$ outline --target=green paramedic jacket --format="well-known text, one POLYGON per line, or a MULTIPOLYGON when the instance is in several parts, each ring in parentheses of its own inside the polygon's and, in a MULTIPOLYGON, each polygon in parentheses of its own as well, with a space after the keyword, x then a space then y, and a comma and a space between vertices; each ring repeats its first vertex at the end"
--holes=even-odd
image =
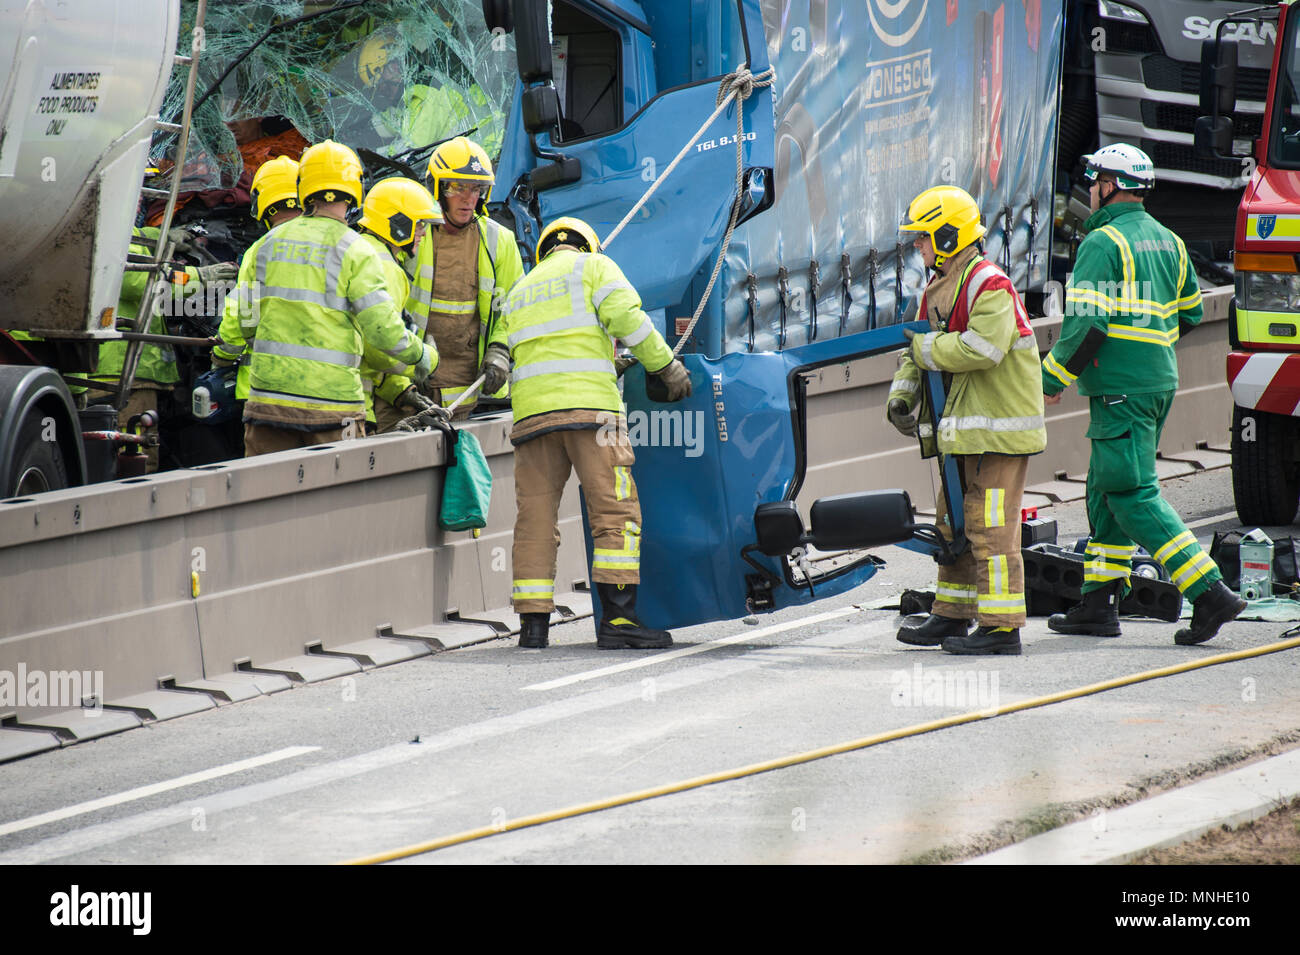
POLYGON ((324 430, 365 418, 365 399, 359 371, 366 345, 404 365, 416 365, 426 349, 422 341, 403 324, 400 306, 389 293, 383 263, 376 251, 343 222, 321 216, 303 216, 278 226, 266 235, 255 256, 250 302, 240 305, 241 330, 252 351, 249 398, 245 408, 245 420, 304 430, 324 430))
POLYGON ((511 290, 491 341, 507 345, 514 363, 510 381, 514 422, 550 412, 577 410, 622 413, 623 407, 614 365, 614 339, 621 339, 650 373, 659 372, 673 360, 672 352, 641 307, 640 298, 615 262, 607 256, 561 249, 550 254, 511 290))
MULTIPOLYGON (((962 455, 989 453, 1030 456, 1046 448, 1043 396, 1039 386, 1037 346, 1024 308, 1008 277, 992 263, 976 255, 967 265, 944 328, 914 337, 891 384, 887 402, 902 399, 917 415, 924 456, 936 453, 962 455), (952 373, 936 443, 920 374, 922 369, 952 373)), ((930 314, 934 307, 922 297, 922 314, 930 314)))
POLYGON ((1179 379, 1174 347, 1181 325, 1199 325, 1203 312, 1198 282, 1181 239, 1149 215, 1140 202, 1116 203, 1097 211, 1087 221, 1088 234, 1080 245, 1068 287, 1061 336, 1042 363, 1042 389, 1050 396, 1077 382, 1080 393, 1087 396, 1155 393, 1176 390, 1179 379))

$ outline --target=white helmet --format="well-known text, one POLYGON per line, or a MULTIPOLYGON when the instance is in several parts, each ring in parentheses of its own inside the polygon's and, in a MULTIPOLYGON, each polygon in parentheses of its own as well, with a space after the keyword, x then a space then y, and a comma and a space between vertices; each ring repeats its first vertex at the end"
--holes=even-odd
POLYGON ((1152 189, 1155 184, 1154 166, 1149 156, 1137 147, 1123 143, 1116 143, 1103 147, 1094 153, 1083 157, 1085 175, 1090 181, 1096 179, 1099 173, 1108 173, 1114 175, 1118 186, 1121 190, 1138 192, 1152 189))

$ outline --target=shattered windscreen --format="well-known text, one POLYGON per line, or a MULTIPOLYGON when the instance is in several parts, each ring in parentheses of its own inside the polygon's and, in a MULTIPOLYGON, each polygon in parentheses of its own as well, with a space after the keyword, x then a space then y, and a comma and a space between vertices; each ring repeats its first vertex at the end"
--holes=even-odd
MULTIPOLYGON (((247 183, 246 167, 271 157, 267 154, 329 138, 383 156, 420 162, 430 145, 470 129, 491 157, 500 151, 506 105, 515 79, 513 36, 489 34, 479 0, 373 0, 360 4, 287 1, 209 2, 196 89, 196 100, 269 28, 282 24, 226 77, 194 114, 182 191, 231 190, 247 183)), ((162 110, 163 119, 180 121, 187 72, 174 70, 162 110)), ((187 52, 198 4, 184 1, 178 52, 187 52)), ((155 141, 155 162, 165 167, 175 139, 160 135, 155 141)))

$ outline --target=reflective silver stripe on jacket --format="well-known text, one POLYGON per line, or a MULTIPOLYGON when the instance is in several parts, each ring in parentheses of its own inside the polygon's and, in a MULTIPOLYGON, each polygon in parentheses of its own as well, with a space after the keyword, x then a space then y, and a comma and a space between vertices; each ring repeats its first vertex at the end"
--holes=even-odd
POLYGON ((508 340, 509 347, 513 349, 519 344, 539 337, 558 332, 598 326, 595 315, 586 314, 565 315, 552 320, 524 328, 509 335, 508 340))
POLYGON ((986 260, 976 267, 970 278, 967 288, 967 299, 966 306, 968 317, 973 309, 975 301, 986 283, 1001 272, 993 263, 986 260))
POLYGON ((432 293, 430 288, 426 288, 417 284, 413 284, 409 296, 410 299, 414 299, 417 303, 425 307, 426 309, 430 307, 432 302, 432 293))
POLYGON ((315 304, 332 310, 349 313, 349 300, 336 295, 308 289, 282 287, 264 286, 259 289, 259 298, 279 298, 289 301, 315 304))
POLYGON ((932 355, 932 349, 934 340, 939 333, 937 332, 929 332, 920 337, 921 342, 919 359, 919 363, 925 368, 929 370, 940 370, 934 363, 932 355))
POLYGON ((960 334, 960 340, 970 348, 997 364, 1003 360, 1005 353, 976 332, 968 329, 960 334))
POLYGON ((361 297, 350 300, 354 312, 359 313, 367 309, 386 302, 391 302, 392 298, 386 290, 379 289, 361 297))
POLYGON ((635 291, 631 285, 625 281, 617 281, 609 283, 592 293, 592 304, 594 308, 598 310, 601 304, 610 294, 620 289, 624 289, 635 294, 635 291))
POLYGON ((918 391, 919 385, 916 381, 909 379, 897 379, 892 382, 890 392, 906 393, 910 394, 918 391))
POLYGON ((411 332, 403 326, 403 333, 397 344, 392 348, 383 350, 386 354, 395 359, 401 360, 403 354, 410 346, 414 340, 411 332))
POLYGON ((283 342, 271 341, 263 338, 259 338, 254 341, 253 349, 255 353, 307 360, 354 368, 360 367, 362 357, 356 354, 311 346, 283 342))
POLYGON ((632 332, 622 338, 623 343, 630 347, 638 345, 652 334, 655 329, 647 316, 638 327, 632 332))
POLYGON ((940 432, 980 430, 985 430, 997 432, 1027 431, 1045 427, 1043 415, 1019 417, 997 418, 975 415, 958 417, 945 417, 940 420, 940 432))
POLYGON ((615 368, 611 361, 600 359, 564 359, 535 362, 521 366, 516 365, 512 373, 512 381, 517 382, 531 377, 548 374, 571 373, 606 373, 614 376, 615 368))
POLYGON ((1012 350, 1017 350, 1032 349, 1037 350, 1037 340, 1035 335, 1032 334, 1019 337, 1012 347, 1012 350))

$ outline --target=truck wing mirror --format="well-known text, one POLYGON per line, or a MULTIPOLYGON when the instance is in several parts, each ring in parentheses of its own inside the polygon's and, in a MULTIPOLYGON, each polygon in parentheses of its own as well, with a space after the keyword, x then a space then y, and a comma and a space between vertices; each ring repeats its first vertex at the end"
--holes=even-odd
POLYGON ((516 30, 516 54, 519 74, 525 86, 535 83, 549 81, 552 77, 552 67, 548 5, 547 0, 513 0, 513 8, 516 30))
POLYGON ((915 527, 911 502, 906 490, 895 489, 845 494, 816 500, 810 511, 810 543, 822 550, 840 550, 876 547, 908 541, 913 537, 915 527))
POLYGON ((1235 105, 1235 87, 1238 62, 1238 49, 1235 43, 1223 41, 1217 38, 1203 41, 1201 55, 1200 96, 1200 113, 1214 117, 1233 112, 1235 105))
POLYGON ((754 519, 758 551, 769 556, 786 556, 800 545, 811 544, 821 550, 855 550, 905 542, 913 538, 917 529, 909 496, 905 490, 896 489, 845 494, 816 500, 810 510, 811 532, 806 534, 794 501, 784 501, 760 504, 755 511, 754 519))
POLYGON ((1226 116, 1207 116, 1198 117, 1194 126, 1194 151, 1197 156, 1224 159, 1235 158, 1232 154, 1234 127, 1232 119, 1226 116))
POLYGON ((521 98, 522 118, 524 129, 530 134, 552 130, 558 127, 560 116, 557 90, 551 85, 531 87, 524 91, 521 98))
POLYGON ((555 158, 553 162, 535 168, 528 176, 533 189, 539 192, 580 181, 581 177, 581 164, 577 158, 550 153, 547 158, 555 158))

